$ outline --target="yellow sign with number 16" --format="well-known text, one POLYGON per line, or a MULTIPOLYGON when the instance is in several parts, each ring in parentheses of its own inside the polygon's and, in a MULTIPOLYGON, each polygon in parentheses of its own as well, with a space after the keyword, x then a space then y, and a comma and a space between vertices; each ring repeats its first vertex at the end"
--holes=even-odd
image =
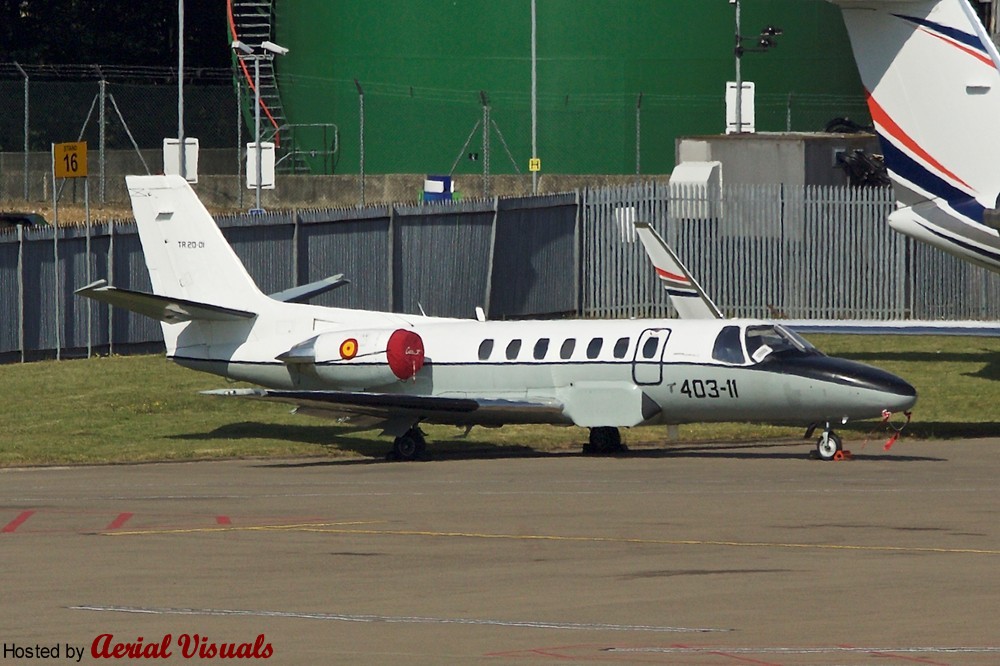
POLYGON ((53 154, 54 174, 56 178, 78 178, 87 176, 87 142, 73 142, 67 143, 53 144, 53 154))

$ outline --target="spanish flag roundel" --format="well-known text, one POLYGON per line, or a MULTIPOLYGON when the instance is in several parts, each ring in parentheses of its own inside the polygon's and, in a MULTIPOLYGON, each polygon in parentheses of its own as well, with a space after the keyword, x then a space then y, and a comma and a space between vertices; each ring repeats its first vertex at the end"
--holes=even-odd
POLYGON ((342 342, 339 348, 339 352, 342 359, 347 360, 353 359, 358 354, 358 341, 354 338, 348 338, 342 342))

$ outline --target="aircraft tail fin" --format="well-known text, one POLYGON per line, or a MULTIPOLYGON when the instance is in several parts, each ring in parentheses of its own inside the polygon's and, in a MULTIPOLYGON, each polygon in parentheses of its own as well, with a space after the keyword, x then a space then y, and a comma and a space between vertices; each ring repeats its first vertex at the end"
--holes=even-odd
POLYGON ((259 312, 268 299, 260 291, 204 206, 186 181, 178 175, 160 176, 127 176, 126 180, 149 274, 155 295, 186 302, 220 306, 231 309, 259 312))
POLYGON ((1000 170, 995 168, 995 150, 1000 141, 1000 53, 967 0, 829 0, 841 8, 870 108, 899 203, 906 208, 931 200, 951 221, 931 225, 946 236, 963 235, 970 222, 983 230, 985 210, 995 208, 1000 190, 1000 170))
POLYGON ((663 283, 677 312, 682 319, 723 319, 722 313, 659 234, 646 222, 634 222, 635 229, 653 265, 657 275, 663 283))

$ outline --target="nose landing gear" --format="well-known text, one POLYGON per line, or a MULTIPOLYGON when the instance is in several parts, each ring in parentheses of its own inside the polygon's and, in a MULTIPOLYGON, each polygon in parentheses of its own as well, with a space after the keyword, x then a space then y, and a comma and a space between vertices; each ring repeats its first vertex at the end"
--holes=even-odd
POLYGON ((827 429, 819 437, 816 444, 816 452, 819 459, 828 461, 838 459, 838 453, 843 457, 843 448, 841 439, 833 430, 827 429))
MULTIPOLYGON (((823 431, 816 442, 816 447, 813 456, 820 460, 829 461, 850 459, 851 455, 849 451, 844 451, 841 438, 833 431, 829 422, 825 422, 823 431)), ((819 424, 812 424, 807 430, 805 434, 805 440, 812 437, 819 424)))

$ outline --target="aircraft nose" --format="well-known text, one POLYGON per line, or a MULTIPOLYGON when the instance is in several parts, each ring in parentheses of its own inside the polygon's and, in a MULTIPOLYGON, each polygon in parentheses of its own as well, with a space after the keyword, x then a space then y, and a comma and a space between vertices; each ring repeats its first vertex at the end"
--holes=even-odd
POLYGON ((825 382, 846 386, 868 393, 866 400, 871 406, 895 412, 908 410, 916 403, 917 392, 911 384, 894 374, 876 367, 846 359, 818 355, 797 359, 786 359, 781 363, 783 372, 809 377, 825 382))
POLYGON ((885 403, 883 408, 893 412, 909 410, 915 403, 917 395, 914 387, 899 376, 882 369, 858 362, 844 359, 826 357, 825 370, 828 380, 880 393, 879 398, 885 403))
POLYGON ((907 411, 913 407, 917 399, 917 393, 914 387, 903 379, 889 372, 866 365, 872 375, 872 382, 878 391, 882 393, 887 403, 885 409, 894 412, 907 411))

